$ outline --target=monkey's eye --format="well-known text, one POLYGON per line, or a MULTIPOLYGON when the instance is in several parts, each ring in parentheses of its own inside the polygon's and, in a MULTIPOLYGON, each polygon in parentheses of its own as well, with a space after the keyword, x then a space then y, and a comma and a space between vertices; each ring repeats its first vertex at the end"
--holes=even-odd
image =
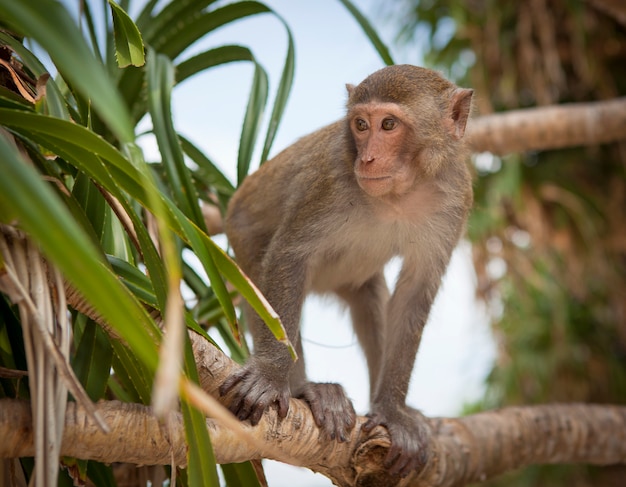
POLYGON ((363 131, 367 130, 368 126, 367 122, 364 120, 360 118, 358 119, 356 119, 355 124, 357 130, 359 131, 363 131))
POLYGON ((396 127, 397 123, 394 119, 388 118, 383 120, 382 125, 383 130, 391 130, 396 127))

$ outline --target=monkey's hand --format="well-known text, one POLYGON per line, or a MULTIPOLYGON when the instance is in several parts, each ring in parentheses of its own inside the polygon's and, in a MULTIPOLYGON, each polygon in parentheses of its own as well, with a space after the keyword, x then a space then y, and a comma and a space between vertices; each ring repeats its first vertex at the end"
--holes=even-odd
POLYGON ((323 435, 330 439, 335 439, 341 442, 347 441, 350 432, 354 427, 356 423, 356 415, 351 401, 348 399, 342 386, 334 383, 321 383, 307 382, 296 392, 295 397, 302 399, 309 405, 316 425, 322 430, 323 435))
POLYGON ((265 410, 271 406, 276 406, 278 415, 282 419, 286 418, 289 408, 290 391, 287 379, 288 371, 282 371, 277 368, 259 361, 252 357, 241 370, 228 377, 220 387, 220 395, 224 396, 232 392, 231 402, 229 407, 230 411, 242 421, 249 420, 253 426, 258 424, 265 410))
POLYGON ((412 471, 424 466, 428 458, 428 451, 431 432, 426 418, 417 410, 405 406, 394 407, 392 411, 387 411, 388 407, 377 409, 373 406, 374 411, 366 416, 370 419, 361 427, 367 433, 378 425, 386 426, 391 439, 391 446, 385 459, 385 467, 389 468, 389 474, 405 477, 412 471))

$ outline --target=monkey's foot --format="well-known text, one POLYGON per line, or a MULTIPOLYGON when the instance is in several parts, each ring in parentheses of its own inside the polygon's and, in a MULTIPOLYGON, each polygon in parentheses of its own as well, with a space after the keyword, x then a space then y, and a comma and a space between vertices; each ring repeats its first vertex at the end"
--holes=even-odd
POLYGON ((424 466, 428 458, 429 439, 431 435, 430 428, 425 417, 417 410, 406 407, 389 414, 381 411, 368 414, 368 420, 361 429, 368 432, 378 425, 386 426, 391 439, 391 446, 385 460, 385 465, 389 470, 390 474, 405 477, 412 471, 424 466))
POLYGON ((342 386, 334 383, 321 383, 307 382, 302 388, 297 391, 296 397, 304 400, 309 406, 316 424, 327 438, 335 439, 341 442, 347 441, 350 432, 354 427, 356 423, 356 415, 351 401, 348 399, 342 386))
POLYGON ((290 392, 288 383, 277 373, 265 372, 262 366, 251 359, 247 365, 238 372, 228 377, 220 387, 219 391, 222 396, 232 393, 229 410, 241 420, 249 420, 252 425, 258 424, 265 410, 271 406, 276 406, 280 418, 284 419, 288 413, 289 407, 290 392))

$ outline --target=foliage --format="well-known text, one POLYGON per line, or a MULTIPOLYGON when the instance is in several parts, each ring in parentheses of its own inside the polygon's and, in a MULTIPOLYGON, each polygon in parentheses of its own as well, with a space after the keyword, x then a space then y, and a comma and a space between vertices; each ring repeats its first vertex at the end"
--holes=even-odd
MULTIPOLYGON (((510 156, 501 159, 484 154, 476 158, 475 208, 469 226, 478 277, 478 295, 492 304, 494 333, 500 348, 499 358, 488 380, 488 393, 480 408, 554 401, 577 401, 611 403, 626 403, 626 315, 624 305, 626 290, 626 212, 626 168, 623 143, 510 156)), ((405 1, 400 38, 408 41, 424 35, 432 44, 427 61, 476 89, 477 111, 481 113, 547 104, 605 99, 626 95, 626 31, 623 25, 592 8, 589 2, 553 0, 537 2, 460 2, 452 0, 405 1)), ((501 485, 552 485, 554 481, 585 483, 590 479, 581 466, 575 469, 538 467, 510 477, 501 485)))
MULTIPOLYGON (((182 282, 187 286, 187 305, 179 310, 188 326, 200 332, 212 325, 223 335, 234 357, 245 357, 246 347, 232 338, 238 323, 226 279, 259 311, 280 340, 286 340, 280 322, 225 252, 207 234, 202 208, 207 205, 225 205, 235 187, 199 149, 178 134, 171 118, 171 96, 175 83, 221 64, 244 61, 254 65, 251 93, 242 128, 238 165, 239 180, 246 176, 259 135, 269 91, 268 75, 248 47, 232 45, 219 47, 185 58, 187 49, 223 25, 263 13, 281 17, 255 0, 224 4, 208 0, 145 2, 133 21, 127 13, 130 1, 81 1, 79 13, 53 0, 0 0, 0 57, 3 69, 0 76, 0 157, 4 175, 0 183, 0 222, 18 226, 37 242, 46 257, 61 269, 65 277, 104 318, 120 341, 102 332, 99 326, 74 309, 72 317, 74 335, 73 368, 93 400, 106 397, 149 403, 162 334, 153 317, 165 318, 182 282), (162 160, 147 165, 136 142, 136 126, 145 115, 150 118, 162 160), (188 258, 191 253, 210 279, 206 284, 188 258), (49 79, 45 60, 49 57, 57 75, 49 79)), ((186 402, 182 407, 190 449, 188 469, 178 475, 187 485, 218 485, 218 478, 203 415, 186 402)), ((7 296, 2 296, 1 366, 26 368, 19 319, 7 296)), ((270 151, 291 87, 295 59, 291 34, 283 21, 289 44, 263 143, 263 158, 270 151)), ((248 486, 258 482, 251 466, 227 466, 226 477, 237 477, 248 486)), ((77 475, 111 480, 110 466, 91 464, 72 471, 77 475)), ((4 396, 28 397, 27 389, 5 378, 0 385, 4 396)), ((193 360, 188 352, 185 362, 186 378, 198 381, 193 360)), ((21 464, 28 478, 32 464, 26 461, 21 464)))

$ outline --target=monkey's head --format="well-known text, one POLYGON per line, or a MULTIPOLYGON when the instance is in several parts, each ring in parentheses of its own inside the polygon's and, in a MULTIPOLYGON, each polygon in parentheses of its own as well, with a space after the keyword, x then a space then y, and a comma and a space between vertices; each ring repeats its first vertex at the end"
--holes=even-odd
POLYGON ((473 90, 459 88, 434 71, 424 68, 408 65, 396 65, 384 68, 369 76, 357 86, 348 85, 347 122, 354 141, 356 156, 354 163, 354 171, 358 184, 368 194, 375 197, 400 196, 409 193, 419 179, 434 177, 448 161, 457 159, 470 110, 473 90))

